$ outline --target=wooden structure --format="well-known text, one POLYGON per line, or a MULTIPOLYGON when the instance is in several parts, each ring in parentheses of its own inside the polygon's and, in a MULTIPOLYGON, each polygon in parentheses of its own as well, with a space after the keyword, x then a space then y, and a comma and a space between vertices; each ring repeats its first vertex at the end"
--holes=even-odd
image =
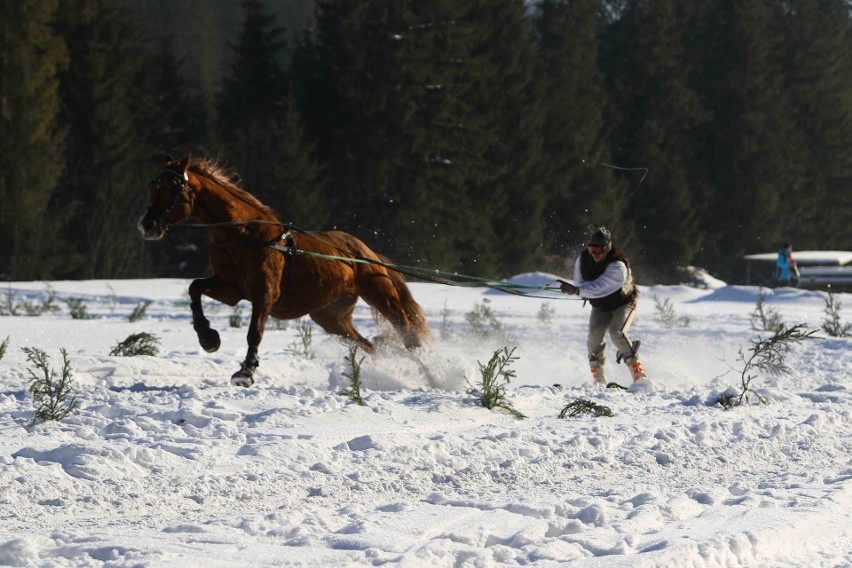
MULTIPOLYGON (((852 291, 852 251, 797 251, 793 250, 792 257, 798 267, 800 275, 798 287, 802 288, 835 291, 852 291)), ((747 255, 743 257, 746 261, 746 284, 774 286, 778 285, 774 276, 778 252, 747 255)))

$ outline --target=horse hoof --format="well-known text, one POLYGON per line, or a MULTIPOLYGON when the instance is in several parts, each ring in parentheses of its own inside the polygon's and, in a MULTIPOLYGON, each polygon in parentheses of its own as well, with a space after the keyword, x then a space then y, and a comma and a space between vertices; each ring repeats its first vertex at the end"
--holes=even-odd
POLYGON ((255 360, 249 360, 249 361, 241 363, 240 368, 237 372, 232 375, 231 379, 231 383, 236 386, 247 387, 251 386, 254 382, 253 377, 254 370, 258 367, 258 362, 255 360))
POLYGON ((209 331, 198 335, 199 342, 201 346, 206 352, 211 353, 217 351, 221 344, 220 336, 216 330, 207 330, 209 331))
POLYGON ((231 378, 231 384, 235 386, 244 387, 248 387, 252 386, 254 382, 253 378, 251 374, 246 374, 242 368, 241 370, 235 373, 231 378))

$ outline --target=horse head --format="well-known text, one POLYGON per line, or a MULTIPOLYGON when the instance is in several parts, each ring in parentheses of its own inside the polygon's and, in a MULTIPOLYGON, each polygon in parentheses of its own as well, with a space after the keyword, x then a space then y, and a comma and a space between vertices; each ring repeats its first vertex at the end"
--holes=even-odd
POLYGON ((183 160, 175 160, 168 156, 156 178, 150 182, 151 203, 136 225, 144 240, 157 240, 164 237, 169 226, 176 224, 188 218, 192 213, 195 203, 196 189, 190 184, 189 175, 190 153, 183 160))

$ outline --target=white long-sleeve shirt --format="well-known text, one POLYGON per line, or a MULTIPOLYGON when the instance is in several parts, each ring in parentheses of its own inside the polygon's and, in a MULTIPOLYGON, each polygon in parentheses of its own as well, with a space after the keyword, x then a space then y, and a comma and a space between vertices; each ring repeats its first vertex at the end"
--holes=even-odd
POLYGON ((625 263, 621 261, 615 261, 608 265, 603 274, 594 280, 588 281, 583 280, 580 267, 580 258, 578 257, 575 262, 574 269, 574 283, 580 291, 580 296, 586 299, 593 299, 606 297, 621 289, 628 291, 631 278, 627 267, 625 263))

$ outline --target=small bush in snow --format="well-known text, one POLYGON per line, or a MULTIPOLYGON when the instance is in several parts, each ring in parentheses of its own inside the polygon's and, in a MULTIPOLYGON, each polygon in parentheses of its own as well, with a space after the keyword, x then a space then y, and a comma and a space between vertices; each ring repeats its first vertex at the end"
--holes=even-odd
POLYGON ((758 331, 766 331, 777 332, 785 327, 780 314, 776 308, 765 306, 765 291, 761 288, 758 293, 756 308, 751 315, 751 325, 753 330, 758 331))
POLYGON ((348 356, 346 360, 349 364, 351 372, 343 372, 342 375, 350 380, 350 389, 344 392, 348 397, 359 405, 364 406, 366 405, 360 392, 360 384, 361 364, 365 357, 361 355, 360 360, 357 356, 358 347, 355 345, 351 345, 348 352, 348 356))
POLYGON ((3 295, 2 299, 0 299, 0 315, 7 316, 15 316, 19 315, 19 304, 16 300, 16 297, 14 293, 10 288, 8 292, 3 295))
POLYGON ((502 321, 496 316, 486 300, 475 304, 471 312, 465 313, 465 319, 470 326, 472 334, 480 338, 494 337, 504 340, 509 338, 502 321))
POLYGON ((48 283, 45 290, 45 297, 40 303, 32 302, 26 298, 18 299, 15 294, 11 289, 4 296, 0 303, 0 315, 19 316, 22 312, 28 316, 39 316, 49 312, 55 312, 60 310, 55 304, 56 293, 48 283))
POLYGON ((543 323, 550 323, 555 315, 556 311, 554 307, 548 302, 543 302, 536 316, 537 320, 543 323))
POLYGON ((559 414, 559 418, 573 417, 582 414, 593 414, 597 417, 603 416, 612 418, 613 414, 609 407, 595 403, 586 399, 581 398, 565 406, 559 414))
POLYGON ((25 312, 27 316, 39 316, 51 312, 57 312, 61 309, 55 304, 56 292, 48 283, 45 289, 45 295, 43 300, 39 303, 30 302, 25 298, 20 301, 20 306, 25 312))
POLYGON ((312 350, 312 326, 307 320, 299 320, 296 327, 299 340, 292 343, 291 342, 290 351, 300 355, 308 359, 314 359, 314 354, 312 350))
POLYGON ((83 298, 70 298, 64 301, 67 305, 72 319, 78 319, 83 320, 96 319, 99 317, 88 313, 87 307, 83 302, 83 298))
POLYGON ((768 403, 765 398, 752 389, 751 385, 753 380, 758 376, 753 373, 760 371, 773 376, 777 376, 789 373, 790 369, 785 364, 786 357, 793 345, 815 337, 816 330, 806 331, 806 326, 802 323, 787 329, 782 323, 781 328, 775 332, 773 336, 767 339, 759 338, 751 341, 751 347, 748 353, 744 353, 742 349, 739 350, 739 356, 744 365, 741 371, 741 384, 739 388, 722 394, 716 401, 726 410, 750 401, 748 397, 752 396, 762 404, 768 403))
POLYGON ((145 315, 146 311, 148 307, 151 303, 151 301, 143 301, 136 306, 128 317, 128 321, 132 322, 136 322, 142 319, 145 315))
POLYGON ((116 292, 111 284, 107 283, 107 287, 110 292, 110 312, 114 314, 118 302, 118 298, 116 292))
POLYGON ((0 342, 0 361, 3 358, 7 350, 10 340, 10 336, 7 336, 5 340, 2 342, 0 342))
POLYGON ((242 307, 239 305, 235 305, 232 312, 229 318, 229 326, 233 328, 242 328, 242 307))
POLYGON ((655 295, 652 296, 655 304, 655 321, 665 328, 685 328, 689 326, 690 321, 688 317, 684 316, 680 316, 675 312, 672 301, 668 298, 660 298, 655 295))
POLYGON ((513 355, 515 347, 510 350, 506 347, 494 352, 490 360, 484 365, 478 361, 480 372, 480 380, 478 393, 482 406, 488 409, 501 408, 507 411, 518 419, 524 419, 524 415, 512 407, 505 397, 506 387, 515 376, 515 371, 509 369, 509 365, 520 358, 513 355))
POLYGON ((111 356, 134 356, 143 355, 156 356, 159 351, 159 338, 152 334, 144 332, 133 334, 127 337, 124 341, 120 342, 114 347, 110 353, 111 356))
POLYGON ((65 348, 60 350, 63 357, 63 367, 61 376, 55 382, 56 374, 48 365, 48 358, 45 352, 38 348, 23 348, 29 363, 35 365, 36 371, 28 369, 30 377, 28 391, 33 397, 33 403, 36 408, 33 420, 33 425, 41 422, 61 420, 69 415, 77 412, 78 408, 77 398, 73 391, 70 363, 65 348))
POLYGON ((442 318, 441 322, 440 335, 443 340, 447 340, 451 338, 452 332, 452 323, 450 320, 450 311, 445 300, 444 305, 442 312, 442 318))
POLYGON ((846 337, 852 335, 852 323, 842 323, 840 313, 842 304, 830 291, 825 299, 825 312, 827 316, 822 325, 822 330, 832 337, 846 337))

